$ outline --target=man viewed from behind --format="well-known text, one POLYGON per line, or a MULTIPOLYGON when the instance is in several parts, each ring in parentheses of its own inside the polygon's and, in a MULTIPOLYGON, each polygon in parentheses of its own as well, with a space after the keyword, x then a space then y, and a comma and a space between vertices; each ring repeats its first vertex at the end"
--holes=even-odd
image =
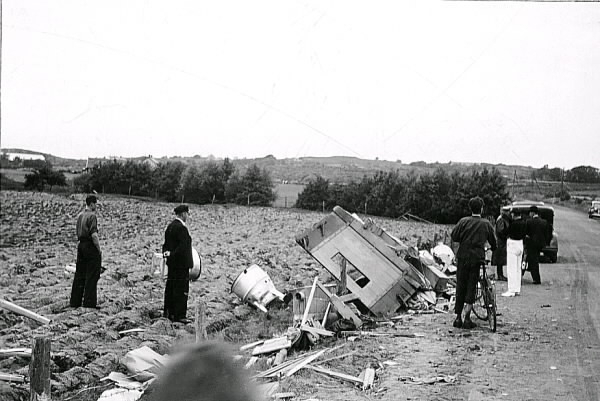
POLYGON ((187 302, 189 290, 189 271, 193 266, 192 239, 187 228, 186 223, 189 213, 189 209, 187 205, 179 205, 174 210, 176 217, 168 226, 165 232, 165 241, 162 248, 163 253, 166 257, 166 261, 168 268, 168 272, 164 298, 164 316, 174 322, 187 323, 191 322, 186 318, 187 310, 187 302))
POLYGON ((493 254, 492 265, 495 265, 497 269, 497 281, 506 281, 507 279, 503 273, 503 266, 507 264, 507 236, 511 221, 508 211, 501 207, 500 210, 500 214, 496 221, 495 231, 497 242, 497 249, 493 254))
POLYGON ((461 219, 453 229, 451 235, 452 241, 459 244, 457 255, 457 275, 456 300, 455 309, 456 317, 453 327, 469 329, 477 327, 470 317, 473 306, 478 278, 481 265, 485 263, 485 246, 486 242, 490 244, 492 251, 496 251, 496 241, 493 225, 487 220, 482 217, 483 201, 479 196, 469 199, 469 205, 472 215, 461 219), (462 319, 463 307, 465 313, 462 319))
POLYGON ((526 241, 527 255, 528 269, 530 272, 533 280, 533 284, 541 284, 541 281, 539 269, 539 255, 545 245, 550 242, 552 235, 549 224, 539 216, 537 206, 533 205, 529 210, 530 217, 527 221, 526 226, 526 230, 527 236, 526 241))
POLYGON ((76 269, 70 299, 70 307, 81 307, 83 299, 83 307, 93 308, 97 308, 97 283, 100 277, 102 253, 100 247, 98 234, 97 219, 95 212, 97 205, 97 198, 92 195, 86 198, 86 209, 78 215, 76 227, 76 233, 79 241, 77 250, 76 269))

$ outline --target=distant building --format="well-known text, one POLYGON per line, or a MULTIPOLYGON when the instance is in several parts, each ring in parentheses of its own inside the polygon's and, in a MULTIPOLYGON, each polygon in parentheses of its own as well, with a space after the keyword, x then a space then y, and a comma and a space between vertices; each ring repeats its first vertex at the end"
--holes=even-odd
POLYGON ((12 152, 2 152, 3 156, 7 158, 9 161, 13 161, 18 158, 18 159, 23 160, 38 160, 45 161, 45 156, 41 154, 18 153, 12 152))

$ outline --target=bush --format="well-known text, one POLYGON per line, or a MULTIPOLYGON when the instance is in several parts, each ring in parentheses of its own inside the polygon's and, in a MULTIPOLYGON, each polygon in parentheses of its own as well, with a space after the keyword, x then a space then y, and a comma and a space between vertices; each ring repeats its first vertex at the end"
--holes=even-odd
POLYGON ((27 189, 35 189, 40 191, 44 190, 48 185, 51 192, 53 186, 66 186, 66 178, 62 172, 55 171, 49 163, 45 163, 42 167, 36 168, 32 173, 25 176, 25 182, 24 187, 27 189))

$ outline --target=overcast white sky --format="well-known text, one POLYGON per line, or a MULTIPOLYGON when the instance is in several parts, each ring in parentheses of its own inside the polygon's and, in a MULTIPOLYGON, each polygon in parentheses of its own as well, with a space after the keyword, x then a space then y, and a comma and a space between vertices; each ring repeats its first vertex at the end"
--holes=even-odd
POLYGON ((41 151, 64 157, 164 155, 213 155, 221 157, 259 157, 272 154, 279 158, 307 156, 344 155, 392 160, 484 162, 569 168, 585 164, 600 167, 600 3, 577 3, 392 1, 238 1, 2 0, 1 145, 41 151))

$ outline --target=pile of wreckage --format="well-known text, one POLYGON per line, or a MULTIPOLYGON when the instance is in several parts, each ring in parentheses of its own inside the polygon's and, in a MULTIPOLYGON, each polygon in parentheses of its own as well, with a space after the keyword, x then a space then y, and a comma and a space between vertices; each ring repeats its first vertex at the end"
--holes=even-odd
MULTIPOLYGON (((379 326, 392 325, 406 315, 394 315, 401 311, 414 314, 425 313, 448 313, 454 305, 456 267, 453 265, 454 255, 450 247, 439 242, 432 250, 421 250, 408 246, 369 219, 365 221, 339 207, 335 207, 331 213, 310 228, 296 236, 296 242, 324 267, 337 281, 332 284, 323 284, 315 277, 312 286, 295 289, 284 294, 276 290, 269 276, 256 264, 243 271, 233 283, 232 291, 244 301, 265 312, 273 305, 292 301, 294 324, 278 337, 241 346, 240 351, 252 351, 246 367, 252 366, 263 356, 271 368, 254 376, 254 378, 270 380, 290 376, 304 367, 359 386, 366 390, 372 387, 375 371, 371 367, 366 369, 357 377, 327 369, 316 364, 323 355, 337 349, 333 347, 304 353, 295 359, 286 360, 292 349, 298 352, 310 350, 323 338, 344 337, 351 341, 360 336, 387 336, 420 337, 418 333, 382 332, 370 330, 379 326)), ((264 385, 277 385, 276 381, 264 385)))

